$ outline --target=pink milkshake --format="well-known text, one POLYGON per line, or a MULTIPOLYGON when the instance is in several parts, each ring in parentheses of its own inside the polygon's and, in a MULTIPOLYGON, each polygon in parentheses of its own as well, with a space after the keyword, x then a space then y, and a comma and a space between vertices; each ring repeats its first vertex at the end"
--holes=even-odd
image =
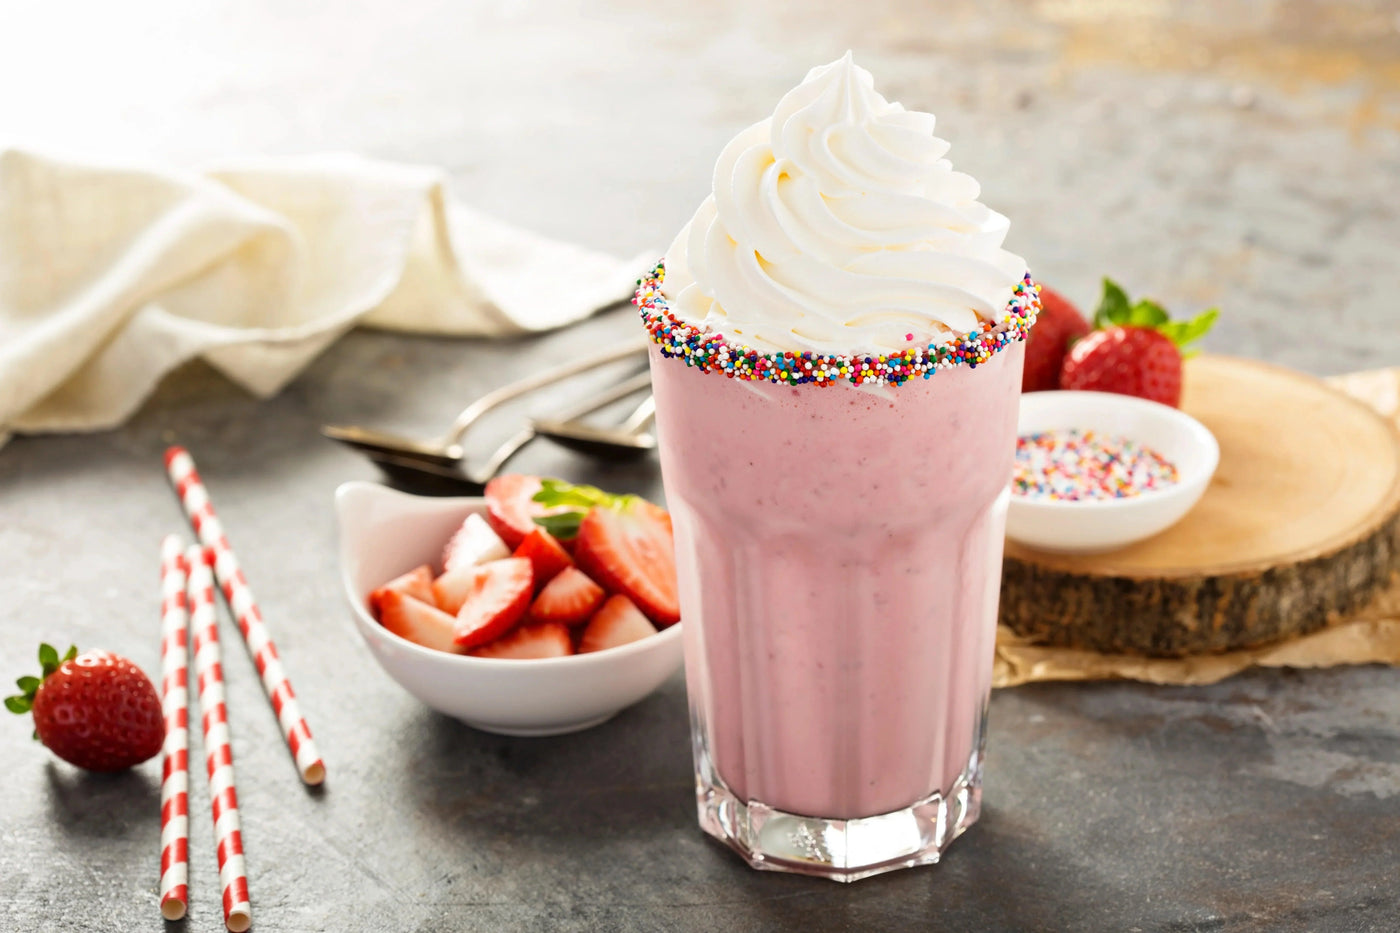
POLYGON ((1024 336, 1039 306, 1023 262, 1000 248, 1007 221, 977 202, 977 184, 941 158, 948 145, 932 135, 933 118, 885 101, 849 57, 813 72, 779 104, 774 116, 739 135, 720 156, 713 192, 637 295, 649 332, 664 485, 674 522, 701 826, 759 866, 846 880, 933 860, 978 814, 985 710, 989 692, 1005 516, 1013 458, 1024 336))

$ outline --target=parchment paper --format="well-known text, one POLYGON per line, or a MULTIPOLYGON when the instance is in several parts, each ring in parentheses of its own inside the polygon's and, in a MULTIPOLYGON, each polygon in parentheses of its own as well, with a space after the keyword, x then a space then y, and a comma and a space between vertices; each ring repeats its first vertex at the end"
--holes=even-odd
MULTIPOLYGON (((1400 578, 1363 610, 1310 635, 1255 649, 1177 659, 1160 659, 1033 646, 1004 626, 998 629, 993 686, 1004 687, 1039 681, 1078 681, 1122 678, 1160 684, 1204 684, 1216 682, 1252 666, 1309 668, 1368 663, 1400 664, 1400 578)), ((1335 387, 1368 404, 1400 425, 1400 368, 1350 374, 1327 380, 1335 387)))

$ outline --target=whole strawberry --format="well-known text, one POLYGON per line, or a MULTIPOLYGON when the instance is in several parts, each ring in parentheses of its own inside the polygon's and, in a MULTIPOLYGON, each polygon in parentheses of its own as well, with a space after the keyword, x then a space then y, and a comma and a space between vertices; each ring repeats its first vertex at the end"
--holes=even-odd
POLYGON ((1191 354, 1186 348, 1205 334, 1218 318, 1218 309, 1210 309, 1187 321, 1174 323, 1160 305, 1147 299, 1132 304, 1120 286, 1105 278, 1104 293, 1094 319, 1096 330, 1076 343, 1065 359, 1060 376, 1060 387, 1064 389, 1100 391, 1135 396, 1175 407, 1180 404, 1183 356, 1191 354))
POLYGON ((1022 387, 1023 392, 1054 390, 1060 388, 1060 375, 1064 360, 1072 344, 1090 332, 1090 325, 1081 312, 1067 298, 1043 285, 1040 293, 1041 309, 1026 342, 1022 387))
POLYGON ((93 651, 78 655, 74 646, 61 658, 53 647, 44 643, 39 649, 42 677, 21 677, 17 682, 23 694, 6 698, 5 705, 12 713, 33 713, 35 737, 64 761, 88 770, 106 772, 119 771, 148 760, 160 751, 166 736, 160 700, 149 678, 131 661, 106 651, 93 651))

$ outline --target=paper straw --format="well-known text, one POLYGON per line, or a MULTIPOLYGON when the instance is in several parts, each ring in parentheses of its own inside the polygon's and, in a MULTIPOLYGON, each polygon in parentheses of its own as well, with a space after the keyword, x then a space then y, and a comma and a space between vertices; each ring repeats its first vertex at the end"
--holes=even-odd
POLYGON ((190 455, 182 447, 172 446, 166 451, 165 460, 167 471, 190 521, 202 544, 213 552, 215 576, 242 633, 245 644, 253 658, 301 777, 310 786, 324 781, 325 769, 308 726, 301 714, 291 685, 281 665, 276 648, 263 621, 258 605, 226 537, 190 455))
POLYGON ((162 761, 161 809, 160 910, 166 920, 179 920, 185 916, 188 904, 188 630, 188 611, 183 543, 178 535, 170 535, 163 540, 161 548, 161 699, 165 730, 162 761))
POLYGON ((213 582, 204 552, 198 547, 190 547, 186 556, 189 572, 188 586, 200 709, 203 729, 205 759, 213 816, 225 926, 234 933, 247 931, 251 923, 246 864, 244 857, 222 674, 213 582))

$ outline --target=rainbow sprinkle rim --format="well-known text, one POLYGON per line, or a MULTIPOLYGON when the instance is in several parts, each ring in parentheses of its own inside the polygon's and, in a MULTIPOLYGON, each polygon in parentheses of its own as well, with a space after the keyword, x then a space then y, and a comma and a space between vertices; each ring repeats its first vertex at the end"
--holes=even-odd
POLYGON ((1027 274, 1015 288, 1004 315, 998 324, 984 323, 981 331, 958 336, 944 343, 912 347, 898 352, 882 354, 831 355, 808 351, 764 353, 750 347, 730 344, 723 335, 680 320, 671 312, 660 288, 665 276, 663 260, 639 281, 634 301, 649 335, 666 358, 683 358, 687 366, 747 381, 763 381, 785 385, 815 384, 824 387, 843 381, 856 385, 868 384, 897 386, 920 375, 927 380, 935 371, 965 364, 973 368, 990 360, 994 355, 1015 342, 1024 341, 1040 310, 1039 286, 1027 274))

